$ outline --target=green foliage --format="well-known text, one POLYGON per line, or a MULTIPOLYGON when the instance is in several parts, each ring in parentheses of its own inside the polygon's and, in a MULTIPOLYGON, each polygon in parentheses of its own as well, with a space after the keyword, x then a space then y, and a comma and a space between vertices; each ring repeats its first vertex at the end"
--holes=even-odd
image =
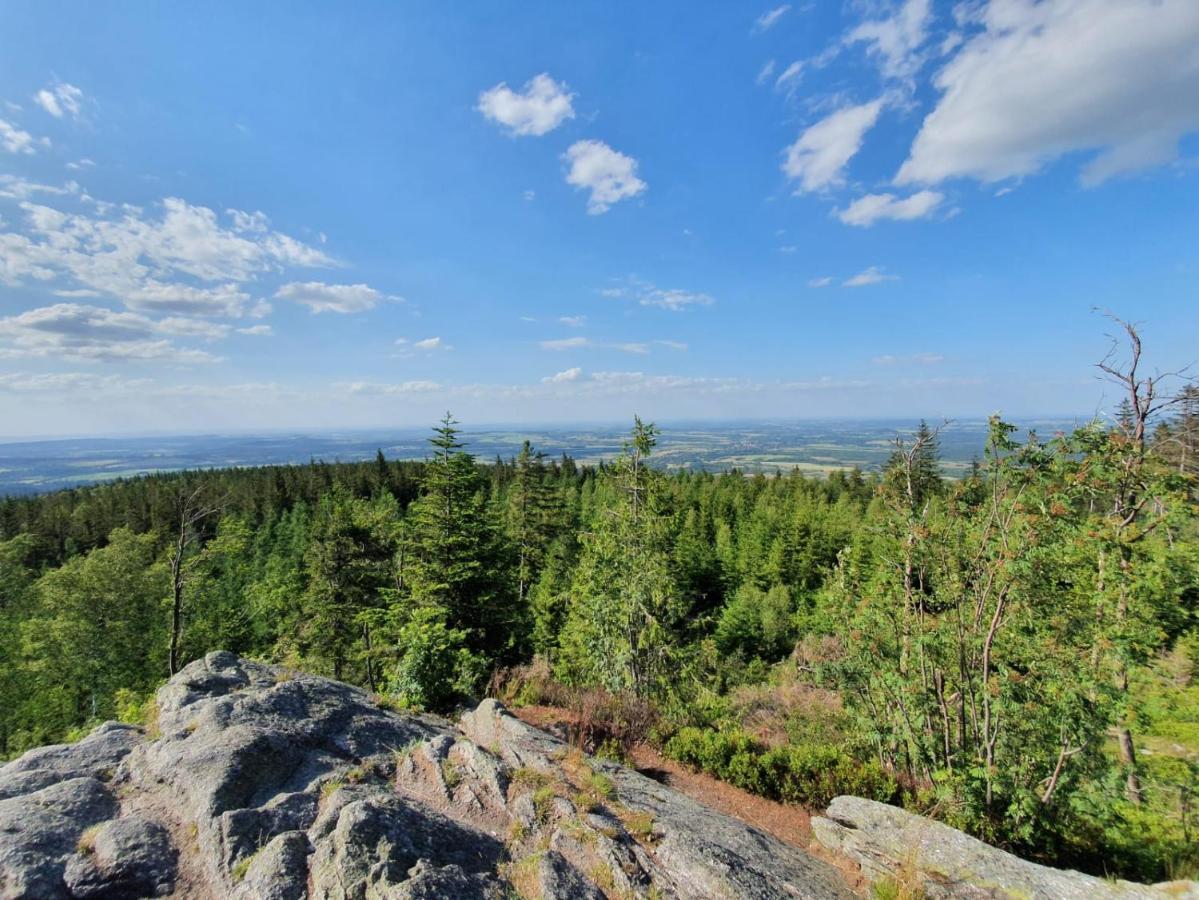
MULTIPOLYGON (((995 419, 985 459, 959 482, 940 476, 936 432, 924 425, 899 442, 885 473, 764 477, 654 469, 656 428, 637 419, 623 455, 596 468, 543 457, 527 445, 515 459, 479 466, 447 414, 425 462, 372 461, 159 475, 0 503, 0 758, 46 742, 80 737, 99 720, 115 716, 153 729, 153 692, 166 673, 174 583, 170 571, 180 496, 221 497, 221 511, 194 523, 180 567, 186 577, 178 647, 181 664, 219 648, 349 680, 382 694, 380 705, 444 709, 492 685, 513 701, 567 706, 581 746, 622 759, 638 740, 662 740, 672 757, 763 796, 816 807, 840 792, 897 801, 1040 860, 1152 879, 1194 872, 1199 749, 1199 518, 1196 514, 1196 393, 1148 435, 1132 403, 1124 423, 1088 426, 1045 443, 995 419)), ((603 784, 580 789, 598 799, 603 784)))
POLYGON ((475 690, 484 673, 482 661, 465 645, 466 633, 448 627, 439 609, 425 606, 417 610, 412 617, 399 631, 398 640, 403 652, 391 681, 391 690, 404 705, 420 709, 440 709, 448 707, 454 700, 475 690))
POLYGON ((664 750, 670 757, 704 771, 745 790, 781 801, 822 808, 837 794, 853 794, 886 802, 894 799, 898 788, 894 779, 882 771, 876 762, 860 762, 849 757, 839 748, 812 744, 790 745, 769 749, 747 733, 734 727, 723 730, 691 727, 683 727, 666 743, 664 750))

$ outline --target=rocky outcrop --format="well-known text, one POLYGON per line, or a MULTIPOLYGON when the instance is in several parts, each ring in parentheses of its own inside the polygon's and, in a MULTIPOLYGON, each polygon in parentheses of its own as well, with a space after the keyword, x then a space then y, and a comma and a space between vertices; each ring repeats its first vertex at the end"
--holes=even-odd
POLYGON ((704 807, 624 767, 587 758, 559 740, 521 723, 491 700, 454 724, 440 718, 388 711, 366 692, 323 678, 300 675, 217 652, 188 666, 158 692, 156 725, 144 730, 109 722, 75 745, 42 748, 0 768, 0 898, 129 897, 265 898, 269 900, 522 897, 837 898, 852 896, 836 870, 802 851, 704 807))
MULTIPOLYGON (((340 683, 214 653, 189 665, 157 693, 157 722, 144 729, 108 722, 77 744, 42 748, 0 768, 0 898, 234 898, 238 900, 399 900, 403 898, 741 898, 845 898, 853 896, 835 867, 622 766, 591 758, 510 715, 499 702, 485 701, 455 724, 441 718, 389 711, 377 697, 340 683)), ((839 798, 816 829, 823 842, 859 862, 870 878, 898 871, 896 860, 916 859, 933 895, 1050 897, 1163 896, 1157 888, 1110 883, 1032 866, 924 819, 854 798, 839 798)))
POLYGON ((812 819, 813 835, 818 842, 831 851, 851 857, 872 881, 888 880, 910 886, 918 885, 929 898, 1007 898, 1025 900, 1162 900, 1169 898, 1199 898, 1199 883, 1181 882, 1147 885, 1098 878, 1073 871, 1058 870, 1023 860, 949 827, 889 805, 851 796, 835 797, 825 816, 812 819))

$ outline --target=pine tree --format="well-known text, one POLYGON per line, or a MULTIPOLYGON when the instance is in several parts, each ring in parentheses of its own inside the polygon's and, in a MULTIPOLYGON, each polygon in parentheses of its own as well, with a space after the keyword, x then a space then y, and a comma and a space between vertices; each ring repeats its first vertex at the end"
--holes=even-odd
POLYGON ((509 496, 508 511, 509 534, 517 556, 517 601, 520 608, 525 607, 529 587, 537 578, 556 529, 559 510, 557 501, 547 483, 543 453, 534 452, 529 441, 525 440, 514 464, 514 478, 509 496))
POLYGON ((609 469, 605 479, 614 496, 610 506, 599 511, 591 532, 583 536, 583 547, 572 588, 572 604, 564 630, 559 671, 571 680, 602 685, 612 690, 632 690, 642 697, 665 688, 682 608, 671 560, 671 524, 665 509, 660 474, 647 467, 646 460, 656 442, 657 428, 637 418, 623 454, 609 469))
POLYGON ((523 621, 523 614, 505 599, 506 562, 498 533, 487 514, 484 493, 485 482, 472 456, 465 451, 456 422, 448 412, 430 440, 435 452, 426 465, 422 496, 409 508, 404 575, 411 602, 419 607, 437 607, 444 611, 445 625, 452 631, 466 632, 472 649, 494 659, 508 656, 513 651, 516 626, 523 621))

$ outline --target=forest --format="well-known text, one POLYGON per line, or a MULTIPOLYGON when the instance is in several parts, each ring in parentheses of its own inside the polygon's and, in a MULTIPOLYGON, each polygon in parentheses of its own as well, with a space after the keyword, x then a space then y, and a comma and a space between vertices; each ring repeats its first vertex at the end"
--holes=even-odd
POLYGON ((1100 365, 1123 399, 1115 419, 1050 436, 1024 434, 995 416, 985 451, 964 478, 945 479, 938 466, 938 428, 924 423, 898 438, 884 470, 829 475, 665 472, 653 465, 657 427, 635 418, 623 454, 595 467, 543 456, 527 443, 516 457, 484 463, 472 456, 449 413, 433 430, 426 460, 243 468, 149 476, 0 502, 0 759, 48 742, 75 740, 103 720, 151 721, 155 687, 194 658, 219 648, 359 684, 390 706, 444 711, 491 692, 511 703, 550 704, 576 710, 597 753, 620 757, 632 739, 649 739, 672 758, 766 797, 816 807, 843 792, 899 803, 1037 860, 1144 880, 1199 875, 1199 682, 1199 388, 1144 375, 1139 338, 1129 326, 1125 353, 1100 365))

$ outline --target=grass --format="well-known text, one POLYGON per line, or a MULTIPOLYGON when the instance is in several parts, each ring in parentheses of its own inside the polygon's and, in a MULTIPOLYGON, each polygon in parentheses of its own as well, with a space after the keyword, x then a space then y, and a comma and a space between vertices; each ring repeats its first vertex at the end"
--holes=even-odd
POLYGON ((100 831, 101 825, 93 825, 82 832, 77 842, 76 847, 77 852, 84 855, 92 855, 95 851, 95 843, 98 832, 100 831))
POLYGON ((539 871, 540 864, 544 856, 544 852, 537 851, 518 860, 507 863, 503 866, 502 873, 520 900, 543 900, 539 871))
POLYGON ((330 797, 345 786, 345 781, 342 779, 332 779, 322 784, 320 791, 320 795, 323 800, 330 797))
POLYGON ((257 854, 255 853, 238 860, 232 867, 230 871, 231 875, 235 882, 239 882, 243 881, 257 854))
POLYGON ((452 791, 462 782, 462 775, 458 765, 455 761, 447 756, 446 758, 441 761, 440 767, 443 779, 448 790, 452 791))

